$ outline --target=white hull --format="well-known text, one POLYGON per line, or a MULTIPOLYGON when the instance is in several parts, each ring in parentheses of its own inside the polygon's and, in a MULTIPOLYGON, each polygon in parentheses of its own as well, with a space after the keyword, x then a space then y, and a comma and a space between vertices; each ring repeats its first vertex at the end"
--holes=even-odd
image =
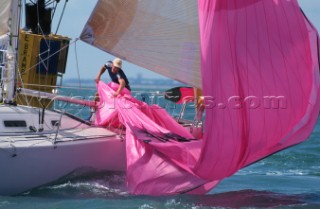
MULTIPOLYGON (((7 128, 4 127, 0 128, 0 195, 10 195, 17 194, 42 185, 50 183, 62 177, 67 175, 80 168, 91 168, 100 171, 104 170, 109 171, 125 171, 126 165, 125 142, 116 134, 107 129, 98 127, 92 127, 64 115, 61 121, 61 126, 57 132, 57 127, 49 131, 50 120, 57 120, 61 117, 59 113, 51 112, 47 112, 45 119, 46 120, 43 132, 36 132, 32 133, 28 128, 29 122, 27 128, 23 127, 27 131, 18 133, 18 130, 10 131, 18 128, 11 127, 7 128)), ((19 120, 38 120, 37 111, 31 108, 25 107, 8 107, 0 105, 0 123, 4 124, 3 120, 16 120, 17 115, 19 120)))

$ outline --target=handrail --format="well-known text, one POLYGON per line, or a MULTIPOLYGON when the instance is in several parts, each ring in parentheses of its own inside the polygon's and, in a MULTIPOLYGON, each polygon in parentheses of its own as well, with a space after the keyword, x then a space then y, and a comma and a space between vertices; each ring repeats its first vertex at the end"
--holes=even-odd
POLYGON ((178 117, 177 120, 178 124, 182 118, 183 118, 187 103, 189 102, 193 102, 195 99, 195 97, 186 97, 183 102, 183 104, 178 117))
POLYGON ((62 96, 45 92, 44 92, 33 90, 22 88, 18 90, 19 93, 28 96, 32 96, 36 97, 62 101, 72 103, 96 108, 97 106, 96 102, 94 101, 77 99, 72 97, 64 96, 62 96))

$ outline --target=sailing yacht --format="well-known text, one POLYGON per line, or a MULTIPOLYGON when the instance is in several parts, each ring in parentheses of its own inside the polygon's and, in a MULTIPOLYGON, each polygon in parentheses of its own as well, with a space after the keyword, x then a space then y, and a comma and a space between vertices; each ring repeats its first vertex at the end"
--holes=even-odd
MULTIPOLYGON (((23 39, 29 41, 38 38, 40 45, 48 35, 40 34, 32 34, 32 32, 20 32, 19 21, 22 0, 6 0, 0 2, 1 16, 1 89, 0 120, 0 195, 10 195, 17 194, 42 185, 52 182, 81 168, 86 168, 92 171, 125 171, 126 165, 125 142, 117 130, 111 130, 104 127, 93 126, 90 122, 69 114, 63 110, 59 111, 49 108, 48 100, 73 102, 77 99, 64 97, 58 98, 58 95, 46 92, 42 92, 32 89, 25 89, 18 86, 16 76, 27 77, 35 76, 37 70, 24 67, 32 74, 22 74, 20 61, 20 70, 15 71, 19 65, 18 54, 21 60, 26 57, 30 59, 29 49, 19 43, 23 39), (43 103, 36 98, 42 98, 43 103)), ((78 100, 78 104, 94 106, 93 102, 78 100)), ((31 11, 42 3, 38 0, 39 4, 29 4, 31 11)), ((41 84, 45 84, 45 78, 41 77, 41 84)), ((51 38, 57 40, 59 36, 51 38)))
MULTIPOLYGON (((123 128, 116 128, 108 126, 98 126, 94 124, 93 117, 86 120, 71 114, 61 108, 55 109, 55 102, 62 102, 74 104, 82 107, 86 106, 95 109, 97 104, 93 101, 79 99, 56 94, 56 88, 61 87, 62 83, 58 84, 58 79, 62 77, 65 72, 66 61, 70 39, 64 36, 53 35, 50 28, 52 12, 47 6, 47 4, 56 2, 43 0, 31 1, 24 6, 21 0, 6 0, 0 2, 2 24, 1 29, 1 51, 0 121, 0 195, 12 195, 21 193, 37 187, 51 183, 80 169, 90 172, 111 171, 126 171, 127 166, 125 133, 123 128), (21 30, 19 18, 23 6, 26 13, 26 26, 21 30)), ((182 119, 184 110, 177 119, 189 129, 192 122, 182 119)))
MULTIPOLYGON (((101 82, 97 84, 100 100, 106 104, 97 110, 95 125, 62 111, 50 110, 44 107, 50 106, 50 98, 97 108, 94 102, 69 98, 34 89, 24 88, 23 83, 50 75, 48 80, 53 81, 64 72, 64 51, 55 58, 60 69, 40 67, 36 70, 37 76, 26 76, 34 66, 28 60, 32 48, 44 50, 49 46, 60 49, 69 44, 67 39, 60 37, 47 37, 43 31, 40 37, 30 36, 29 29, 32 33, 41 31, 38 24, 23 32, 15 21, 20 14, 21 0, 5 0, 0 3, 3 24, 1 44, 3 51, 1 94, 4 102, 1 106, 0 143, 0 194, 15 194, 53 181, 81 167, 87 167, 99 170, 126 171, 127 188, 129 193, 155 195, 190 193, 205 194, 221 181, 239 170, 272 154, 305 141, 313 129, 320 111, 319 38, 317 30, 301 11, 297 0, 278 1, 262 0, 176 0, 132 0, 128 1, 110 0, 98 0, 96 5, 80 36, 81 40, 119 58, 202 90, 205 113, 203 132, 195 136, 189 131, 202 124, 198 119, 187 129, 172 118, 163 109, 146 105, 126 93, 114 104, 109 104, 108 95, 113 88, 101 82), (115 121, 121 129, 110 129, 108 117, 120 116, 115 121), (16 52, 19 44, 20 48, 18 71, 16 52), (108 114, 110 105, 114 105, 115 114, 108 114), (15 105, 25 97, 28 104, 15 105), (42 99, 35 102, 27 99, 32 96, 42 99), (15 81, 16 77, 23 81, 19 86, 15 81), (43 37, 48 44, 41 44, 43 37)), ((33 9, 37 12, 40 4, 45 5, 44 0, 40 0, 33 9)), ((38 61, 42 64, 46 57, 38 54, 38 61)))

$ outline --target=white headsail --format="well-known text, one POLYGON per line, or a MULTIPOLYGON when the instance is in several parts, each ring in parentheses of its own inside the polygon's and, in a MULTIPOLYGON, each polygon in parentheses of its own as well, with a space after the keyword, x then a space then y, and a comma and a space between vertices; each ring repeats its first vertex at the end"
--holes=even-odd
MULTIPOLYGON (((0 3, 0 50, 6 49, 9 39, 8 35, 7 35, 9 31, 9 23, 11 4, 12 0, 2 0, 0 3)), ((3 61, 3 56, 1 56, 1 61, 3 61)))
POLYGON ((198 4, 196 0, 126 0, 122 1, 116 0, 99 0, 81 35, 82 40, 96 47, 130 62, 137 65, 165 76, 199 88, 201 88, 200 58, 199 41, 198 4))
POLYGON ((8 24, 10 13, 11 4, 12 0, 1 0, 0 5, 0 36, 1 36, 9 32, 9 24, 8 24))

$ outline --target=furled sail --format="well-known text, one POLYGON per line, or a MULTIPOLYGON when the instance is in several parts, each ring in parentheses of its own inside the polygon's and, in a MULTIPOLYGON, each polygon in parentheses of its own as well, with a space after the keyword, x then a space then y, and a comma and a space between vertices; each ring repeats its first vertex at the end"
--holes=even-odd
POLYGON ((82 40, 103 50, 137 65, 171 78, 196 87, 201 88, 200 60, 199 41, 199 30, 197 4, 196 0, 126 0, 122 1, 116 0, 99 0, 81 35, 82 40))

